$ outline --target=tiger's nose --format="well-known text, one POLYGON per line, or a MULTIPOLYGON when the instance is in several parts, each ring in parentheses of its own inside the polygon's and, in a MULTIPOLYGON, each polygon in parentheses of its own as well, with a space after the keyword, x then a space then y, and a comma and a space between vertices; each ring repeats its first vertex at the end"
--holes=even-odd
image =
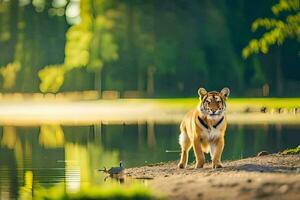
POLYGON ((218 110, 218 108, 215 108, 211 109, 211 111, 215 114, 218 110))

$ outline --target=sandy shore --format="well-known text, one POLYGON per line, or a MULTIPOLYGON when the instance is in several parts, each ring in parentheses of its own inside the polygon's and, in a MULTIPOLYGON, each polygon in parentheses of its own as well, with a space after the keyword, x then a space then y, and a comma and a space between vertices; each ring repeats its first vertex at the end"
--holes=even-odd
POLYGON ((250 158, 234 161, 223 162, 223 168, 219 169, 211 169, 211 163, 206 164, 203 169, 194 169, 191 164, 185 169, 177 169, 177 162, 162 163, 135 168, 128 169, 126 173, 128 177, 143 179, 147 179, 148 184, 157 191, 167 196, 168 199, 243 199, 273 199, 300 200, 300 154, 296 155, 287 155, 273 154, 264 156, 250 158))

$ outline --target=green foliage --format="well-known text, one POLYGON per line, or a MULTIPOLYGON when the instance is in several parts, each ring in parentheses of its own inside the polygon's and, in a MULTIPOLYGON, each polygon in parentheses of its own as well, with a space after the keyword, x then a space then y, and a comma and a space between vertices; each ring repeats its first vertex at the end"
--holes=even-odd
POLYGON ((47 66, 42 70, 38 73, 40 80, 41 78, 40 90, 43 92, 53 92, 53 93, 57 92, 62 85, 64 81, 65 67, 62 65, 50 65, 48 66, 47 66))
POLYGON ((90 4, 90 0, 81 0, 80 3, 80 12, 81 22, 69 28, 66 35, 65 57, 65 61, 64 63, 68 69, 72 69, 73 68, 86 66, 89 62, 90 53, 89 52, 90 44, 92 40, 93 34, 91 26, 92 26, 92 18, 90 4))
POLYGON ((0 42, 4 42, 9 41, 10 38, 11 40, 11 34, 9 30, 9 14, 8 16, 9 4, 7 3, 0 3, 0 21, 1 25, 0 34, 0 42))
POLYGON ((0 73, 3 78, 4 81, 3 86, 4 89, 8 89, 14 86, 16 82, 16 79, 17 73, 20 69, 20 63, 16 61, 17 62, 9 63, 4 67, 1 67, 0 69, 0 73))
POLYGON ((286 11, 299 11, 299 1, 297 0, 280 0, 279 3, 273 6, 272 7, 272 11, 275 15, 279 15, 281 12, 286 11))
POLYGON ((100 53, 101 57, 104 61, 108 61, 115 60, 118 58, 117 50, 117 46, 114 42, 113 40, 113 36, 111 34, 107 33, 103 33, 102 36, 100 46, 100 53))
MULTIPOLYGON (((295 68, 297 60, 286 56, 298 49, 297 43, 285 43, 284 50, 277 54, 278 60, 273 59, 254 57, 248 62, 242 62, 240 55, 241 47, 251 35, 247 30, 254 13, 263 12, 265 7, 271 7, 270 1, 261 1, 257 0, 246 2, 234 0, 229 4, 225 2, 213 2, 192 0, 188 1, 133 1, 111 0, 52 0, 16 1, 0 1, 0 66, 6 66, 10 63, 20 62, 20 70, 12 70, 7 74, 14 75, 3 79, 12 80, 15 76, 15 84, 9 84, 2 90, 12 92, 36 92, 43 87, 43 92, 60 90, 63 84, 63 91, 72 90, 98 90, 102 87, 106 90, 118 90, 123 96, 126 90, 138 90, 138 94, 144 95, 149 89, 156 96, 192 96, 201 84, 212 89, 219 89, 226 85, 234 90, 235 95, 248 94, 248 89, 255 91, 267 83, 270 87, 270 94, 274 96, 278 77, 273 71, 274 63, 285 67, 284 79, 297 79, 299 70, 295 68), (60 72, 50 72, 50 76, 56 73, 64 74, 64 78, 59 80, 64 82, 58 84, 53 77, 47 79, 47 72, 42 76, 37 76, 38 71, 42 73, 44 66, 59 64, 60 72), (243 11, 246 6, 249 12, 243 11)), ((245 50, 244 57, 248 57, 253 52, 267 52, 272 44, 281 44, 288 38, 297 38, 299 34, 295 31, 299 23, 299 16, 298 1, 281 1, 271 9, 275 16, 271 19, 261 19, 253 23, 252 31, 267 30, 264 40, 257 39, 250 42, 249 48, 245 50)), ((294 92, 283 92, 287 94, 298 95, 294 92)), ((296 84, 292 85, 296 91, 296 84)))
POLYGON ((41 188, 40 190, 36 191, 34 199, 39 200, 69 200, 73 199, 74 200, 87 199, 94 200, 92 199, 102 200, 117 199, 122 200, 137 199, 142 200, 159 199, 163 198, 159 197, 146 187, 139 184, 127 185, 123 186, 115 184, 104 184, 106 185, 95 187, 97 186, 83 188, 78 192, 65 192, 63 186, 58 186, 47 189, 41 188))
POLYGON ((42 92, 57 92, 63 84, 64 80, 63 76, 76 68, 86 68, 95 72, 100 71, 105 64, 115 60, 118 58, 118 47, 114 40, 111 30, 114 25, 114 13, 109 10, 106 12, 103 8, 107 2, 103 1, 89 0, 80 0, 80 16, 81 20, 79 24, 72 25, 67 32, 66 36, 65 55, 64 64, 60 66, 52 67, 51 70, 46 68, 40 70, 39 76, 41 80, 40 88, 42 92), (97 7, 93 7, 93 4, 97 4, 97 7), (97 9, 103 11, 98 13, 97 9), (57 78, 53 77, 56 75, 60 76, 57 78), (63 69, 58 69, 60 67, 63 69))
MULTIPOLYGON (((91 42, 90 51, 91 56, 90 59, 89 63, 87 66, 88 69, 97 72, 95 71, 100 71, 105 64, 118 59, 118 45, 115 43, 113 34, 112 33, 114 25, 115 18, 118 14, 115 12, 110 10, 106 11, 103 10, 101 14, 97 16, 94 20, 93 28, 94 36, 91 42)), ((106 5, 103 1, 102 3, 99 8, 100 8, 106 5)), ((99 5, 102 2, 98 2, 99 5)))
POLYGON ((176 50, 177 50, 176 46, 176 42, 168 41, 158 41, 155 49, 156 49, 154 57, 154 66, 163 73, 173 72, 174 74, 176 67, 176 57, 177 59, 176 50))
POLYGON ((272 9, 273 14, 279 19, 269 18, 260 18, 254 21, 251 28, 254 33, 259 28, 263 28, 267 30, 260 39, 252 39, 247 46, 243 49, 242 54, 243 58, 248 58, 252 54, 260 52, 264 54, 268 53, 270 46, 275 45, 281 46, 287 38, 295 38, 300 43, 300 13, 299 0, 280 0, 278 4, 274 5, 272 9), (284 11, 288 13, 284 18, 282 21, 278 15, 284 11))
POLYGON ((283 155, 288 155, 293 154, 291 155, 295 154, 299 154, 300 152, 300 144, 298 147, 290 149, 287 149, 282 152, 283 155))
POLYGON ((89 48, 92 37, 92 33, 88 30, 87 30, 85 26, 77 25, 75 25, 71 27, 67 33, 66 37, 67 39, 65 50, 65 64, 69 69, 73 68, 85 66, 88 64, 89 60, 89 48))

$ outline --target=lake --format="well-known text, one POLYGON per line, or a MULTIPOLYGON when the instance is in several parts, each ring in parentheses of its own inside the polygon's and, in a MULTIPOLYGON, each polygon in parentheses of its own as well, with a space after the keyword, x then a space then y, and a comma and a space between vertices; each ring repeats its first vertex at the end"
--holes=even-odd
MULTIPOLYGON (((160 124, 150 121, 146 123, 134 124, 114 124, 104 123, 91 126, 74 126, 44 125, 37 127, 23 127, 3 126, 0 130, 0 199, 21 198, 31 197, 35 188, 42 187, 49 187, 59 183, 65 183, 67 189, 72 190, 78 189, 81 185, 102 184, 104 175, 96 170, 105 167, 117 166, 121 159, 126 167, 133 167, 153 163, 176 160, 179 159, 179 151, 178 138, 179 132, 178 123, 166 124, 160 124)), ((245 125, 234 124, 228 126, 226 137, 226 143, 222 160, 230 160, 243 158, 256 155, 260 151, 265 150, 271 153, 275 153, 284 149, 294 147, 299 145, 300 137, 300 125, 245 125)), ((194 158, 191 151, 190 161, 192 162, 194 158)))

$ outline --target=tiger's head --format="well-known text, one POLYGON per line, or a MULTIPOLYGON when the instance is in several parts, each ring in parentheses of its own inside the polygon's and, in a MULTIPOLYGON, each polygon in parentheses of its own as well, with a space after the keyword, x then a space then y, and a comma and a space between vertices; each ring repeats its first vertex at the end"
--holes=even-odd
POLYGON ((202 114, 206 116, 207 116, 208 119, 216 119, 221 117, 224 115, 226 108, 226 101, 230 93, 230 92, 229 88, 224 88, 219 92, 214 91, 208 92, 203 88, 199 88, 198 90, 199 98, 201 101, 201 102, 198 109, 200 109, 201 113, 202 114))

